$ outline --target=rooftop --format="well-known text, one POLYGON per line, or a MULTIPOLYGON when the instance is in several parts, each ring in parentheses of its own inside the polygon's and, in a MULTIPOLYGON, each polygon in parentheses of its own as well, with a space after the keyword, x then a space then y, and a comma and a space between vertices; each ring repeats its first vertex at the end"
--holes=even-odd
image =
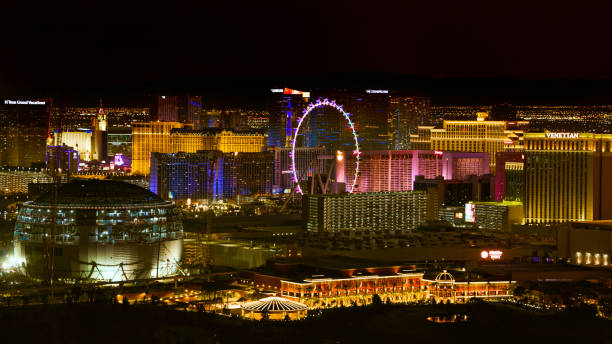
POLYGON ((254 302, 250 302, 243 305, 242 308, 246 310, 254 311, 259 312, 273 312, 296 311, 301 311, 309 309, 306 305, 293 301, 279 297, 267 297, 254 302))
MULTIPOLYGON (((146 189, 130 183, 108 180, 90 180, 76 179, 69 183, 63 184, 58 188, 57 205, 74 205, 95 206, 135 204, 151 205, 166 203, 160 197, 146 189)), ((52 192, 48 192, 32 203, 34 205, 47 206, 51 205, 52 199, 52 192)))

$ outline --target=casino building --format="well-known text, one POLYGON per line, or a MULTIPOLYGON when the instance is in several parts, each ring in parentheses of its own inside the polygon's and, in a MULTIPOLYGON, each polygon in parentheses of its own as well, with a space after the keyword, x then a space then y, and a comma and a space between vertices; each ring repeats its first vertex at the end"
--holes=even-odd
MULTIPOLYGON (((376 151, 362 151, 360 157, 358 185, 354 188, 356 192, 407 191, 413 190, 414 183, 418 176, 423 176, 427 179, 433 179, 441 175, 444 179, 457 179, 462 180, 471 175, 481 175, 489 173, 489 154, 481 152, 451 152, 416 150, 380 150, 376 151)), ((350 180, 355 170, 356 158, 349 152, 344 152, 342 161, 337 161, 338 168, 336 173, 343 171, 343 180, 350 180)))
POLYGON ((320 257, 309 260, 291 261, 278 260, 269 262, 268 271, 243 271, 243 276, 252 281, 256 289, 265 291, 276 292, 279 296, 302 303, 312 308, 324 308, 370 304, 374 295, 378 295, 383 302, 401 303, 412 302, 464 303, 473 298, 494 301, 500 301, 512 297, 516 281, 487 279, 475 276, 468 279, 462 271, 453 272, 445 271, 429 272, 417 271, 415 266, 395 265, 388 266, 359 260, 334 257, 320 257), (454 274, 462 276, 455 279, 454 274))
POLYGON ((58 187, 56 202, 51 191, 34 201, 25 202, 19 211, 14 231, 15 257, 26 261, 26 271, 35 278, 47 277, 47 260, 45 252, 51 244, 53 249, 54 275, 57 279, 71 280, 93 280, 116 281, 167 276, 176 274, 182 257, 183 229, 179 211, 172 202, 164 201, 149 191, 132 184, 107 180, 76 180, 58 187))
POLYGON ((507 122, 503 121, 487 121, 488 114, 484 112, 477 113, 478 119, 475 121, 451 121, 445 120, 443 123, 443 128, 436 128, 429 126, 422 126, 418 127, 417 134, 412 134, 410 139, 413 144, 412 148, 428 150, 470 152, 489 152, 491 168, 494 168, 496 163, 496 153, 510 149, 520 148, 521 144, 520 137, 523 131, 517 130, 507 130, 507 122))
POLYGON ((209 128, 198 130, 194 130, 192 125, 176 122, 141 122, 132 124, 132 174, 149 175, 150 171, 151 153, 176 153, 180 152, 193 153, 202 150, 218 150, 224 153, 245 152, 260 152, 264 149, 266 138, 264 133, 259 131, 231 131, 215 128, 209 128))
POLYGON ((574 221, 584 221, 612 219, 612 179, 608 176, 612 175, 612 134, 574 133, 528 133, 524 135, 525 156, 524 169, 525 191, 523 196, 524 200, 526 223, 548 223, 574 221))

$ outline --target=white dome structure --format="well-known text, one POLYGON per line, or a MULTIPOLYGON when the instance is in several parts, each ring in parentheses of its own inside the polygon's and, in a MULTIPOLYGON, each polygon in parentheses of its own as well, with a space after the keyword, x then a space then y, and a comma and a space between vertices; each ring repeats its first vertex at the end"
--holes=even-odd
POLYGON ((444 271, 440 273, 436 276, 435 281, 438 283, 447 283, 454 284, 455 280, 453 276, 446 270, 442 270, 444 271))
POLYGON ((271 320, 285 320, 288 316, 290 320, 295 320, 300 319, 306 316, 308 308, 307 306, 301 303, 279 297, 267 297, 253 302, 245 303, 242 307, 242 316, 251 319, 259 320, 265 317, 271 320))

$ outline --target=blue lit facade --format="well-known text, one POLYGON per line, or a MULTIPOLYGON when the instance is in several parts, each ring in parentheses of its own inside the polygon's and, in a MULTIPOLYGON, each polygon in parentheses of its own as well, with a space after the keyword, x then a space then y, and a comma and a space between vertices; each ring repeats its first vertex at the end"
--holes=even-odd
POLYGON ((269 107, 270 118, 268 132, 268 137, 267 146, 284 147, 289 147, 292 136, 299 116, 307 103, 307 99, 300 94, 293 94, 273 93, 269 103, 269 107))
POLYGON ((153 153, 151 157, 150 191, 155 193, 164 199, 170 199, 180 202, 190 199, 194 201, 199 200, 232 200, 239 196, 264 195, 272 194, 274 181, 274 152, 224 153, 218 151, 199 151, 195 153, 153 153))
POLYGON ((224 193, 223 153, 216 151, 201 151, 197 153, 152 153, 151 158, 150 181, 150 191, 158 195, 164 199, 173 199, 178 201, 190 199, 208 199, 209 197, 213 200, 221 199, 224 193))

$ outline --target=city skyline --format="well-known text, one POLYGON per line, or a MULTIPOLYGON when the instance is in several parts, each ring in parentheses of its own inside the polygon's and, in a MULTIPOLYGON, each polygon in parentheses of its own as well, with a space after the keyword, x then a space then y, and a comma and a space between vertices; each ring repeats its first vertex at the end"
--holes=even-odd
POLYGON ((53 2, 40 5, 9 3, 0 5, 0 28, 5 34, 0 67, 0 323, 22 342, 81 343, 299 343, 424 342, 596 343, 612 341, 612 50, 609 17, 612 1, 490 1, 386 2, 346 1, 134 3, 112 4, 95 0, 73 4, 53 2))

